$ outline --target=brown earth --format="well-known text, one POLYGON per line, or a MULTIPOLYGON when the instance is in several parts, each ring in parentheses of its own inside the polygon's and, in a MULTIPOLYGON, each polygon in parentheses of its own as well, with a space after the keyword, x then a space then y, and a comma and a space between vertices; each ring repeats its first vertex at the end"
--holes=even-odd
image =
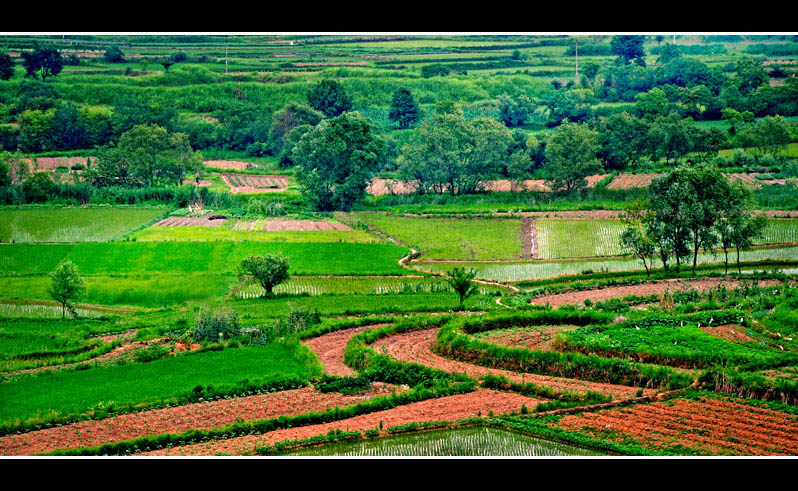
POLYGON ((344 363, 344 352, 346 345, 352 337, 368 329, 380 328, 388 324, 376 324, 374 325, 364 326, 336 331, 314 338, 304 340, 303 343, 316 353, 322 364, 324 373, 332 375, 343 376, 348 376, 354 374, 354 371, 344 363))
POLYGON ((351 228, 341 223, 333 223, 322 220, 305 220, 283 219, 269 219, 265 220, 241 220, 235 225, 234 230, 258 231, 274 232, 283 231, 323 231, 332 230, 351 231, 351 228))
POLYGON ((598 438, 620 442, 630 438, 639 441, 641 445, 654 449, 663 449, 677 444, 707 454, 742 455, 798 455, 798 416, 748 405, 729 398, 700 398, 696 400, 679 399, 668 401, 566 416, 559 420, 557 426, 569 430, 583 432, 598 438))
POLYGON ((16 435, 0 437, 0 455, 27 455, 63 449, 86 447, 164 433, 178 433, 194 429, 211 429, 225 426, 240 420, 254 420, 296 415, 314 411, 322 411, 332 407, 352 405, 375 396, 390 394, 397 390, 394 386, 376 383, 374 388, 364 393, 346 396, 338 393, 320 393, 311 387, 238 398, 200 403, 128 414, 100 420, 82 422, 16 435))
POLYGON ((215 455, 220 453, 239 455, 250 452, 256 447, 287 440, 308 438, 313 436, 325 434, 334 429, 348 431, 362 431, 379 428, 381 424, 385 428, 402 424, 435 421, 452 421, 469 417, 486 416, 491 412, 498 415, 519 411, 522 407, 533 408, 543 400, 511 393, 482 389, 478 389, 474 392, 422 401, 334 422, 279 430, 257 435, 252 435, 179 447, 163 449, 141 455, 215 455))
POLYGON ((209 220, 210 215, 201 217, 168 217, 161 220, 155 224, 155 226, 176 227, 190 226, 213 227, 221 226, 228 220, 224 219, 219 219, 209 220))
POLYGON ((490 332, 482 338, 485 342, 506 346, 523 348, 535 350, 553 350, 553 342, 557 333, 568 330, 577 328, 579 326, 560 326, 538 327, 537 326, 523 329, 513 329, 490 332))

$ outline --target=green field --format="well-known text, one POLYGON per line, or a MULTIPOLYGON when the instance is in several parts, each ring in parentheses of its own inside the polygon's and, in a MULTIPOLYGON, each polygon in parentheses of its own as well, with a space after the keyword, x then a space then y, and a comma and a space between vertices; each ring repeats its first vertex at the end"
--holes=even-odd
POLYGON ((43 376, 27 376, 0 383, 0 422, 7 423, 19 422, 34 418, 50 416, 56 413, 63 414, 83 413, 100 404, 107 406, 111 404, 122 405, 158 401, 187 394, 197 386, 232 384, 248 379, 260 379, 275 375, 294 375, 308 377, 320 375, 320 367, 315 357, 305 346, 272 344, 266 346, 230 349, 170 357, 148 362, 100 367, 79 371, 62 371, 43 376))
POLYGON ((141 242, 150 241, 254 241, 277 242, 348 242, 377 243, 381 241, 362 230, 343 231, 337 230, 313 231, 284 231, 276 232, 231 230, 226 227, 208 227, 194 226, 176 227, 152 226, 131 235, 131 239, 141 242))
POLYGON ((536 220, 536 229, 539 249, 538 256, 543 259, 555 259, 575 257, 595 257, 620 255, 625 254, 619 242, 625 226, 620 220, 536 220))
POLYGON ((478 260, 498 260, 518 258, 521 254, 520 233, 521 222, 517 219, 450 219, 397 217, 380 214, 364 214, 356 215, 361 220, 396 238, 421 252, 426 259, 478 260))
POLYGON ((0 209, 0 242, 27 243, 56 243, 93 242, 113 240, 131 232, 153 221, 167 212, 165 208, 58 208, 44 207, 27 209, 13 208, 0 209))
MULTIPOLYGON (((638 260, 630 259, 615 259, 559 261, 510 262, 506 263, 463 263, 447 262, 413 263, 414 268, 425 271, 444 272, 456 267, 464 267, 476 271, 479 278, 501 281, 518 281, 526 279, 539 279, 567 275, 577 275, 586 271, 597 272, 617 272, 639 270, 644 270, 642 263, 638 260)), ((783 247, 781 248, 767 248, 742 251, 740 256, 742 261, 756 261, 764 259, 798 261, 798 247, 783 247)), ((702 264, 723 263, 723 254, 700 253, 698 262, 702 264)), ((655 259, 654 266, 661 269, 661 262, 655 259)), ((730 255, 730 262, 737 258, 733 251, 730 255)))

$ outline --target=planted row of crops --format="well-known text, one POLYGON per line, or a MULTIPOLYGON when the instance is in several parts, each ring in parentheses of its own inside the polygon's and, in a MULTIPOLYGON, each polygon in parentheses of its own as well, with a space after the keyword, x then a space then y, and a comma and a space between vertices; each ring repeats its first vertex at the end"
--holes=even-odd
MULTIPOLYGON (((425 278, 405 278, 384 276, 386 277, 354 277, 350 278, 336 277, 295 277, 275 287, 274 292, 282 294, 301 294, 318 295, 333 294, 337 295, 356 294, 382 295, 387 294, 453 294, 450 286, 443 279, 425 278)), ((236 296, 243 299, 260 297, 266 292, 258 285, 250 285, 237 291, 236 296)), ((501 291, 498 287, 479 285, 478 294, 487 295, 501 291)))
POLYGON ((0 242, 27 243, 47 242, 51 243, 98 242, 116 239, 155 220, 167 211, 163 208, 130 207, 116 208, 59 208, 43 207, 41 208, 10 208, 0 209, 0 242))

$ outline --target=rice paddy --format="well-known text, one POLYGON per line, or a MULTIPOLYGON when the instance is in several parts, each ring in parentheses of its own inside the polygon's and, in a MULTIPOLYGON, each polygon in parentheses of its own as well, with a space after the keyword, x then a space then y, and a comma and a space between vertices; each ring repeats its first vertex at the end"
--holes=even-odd
POLYGON ((0 242, 15 243, 54 243, 99 242, 117 239, 153 221, 166 213, 166 208, 127 207, 81 208, 61 208, 44 207, 40 208, 14 208, 0 209, 0 242))

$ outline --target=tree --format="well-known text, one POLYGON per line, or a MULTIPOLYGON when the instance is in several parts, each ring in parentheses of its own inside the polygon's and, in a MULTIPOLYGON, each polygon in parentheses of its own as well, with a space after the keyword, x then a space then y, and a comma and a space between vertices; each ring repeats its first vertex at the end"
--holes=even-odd
POLYGON ((627 65, 631 60, 642 59, 645 55, 644 45, 645 37, 637 35, 617 35, 612 38, 610 45, 611 52, 619 57, 617 59, 627 65))
POLYGON ((730 186, 729 181, 715 165, 701 164, 687 169, 682 175, 687 181, 691 193, 684 197, 686 225, 692 236, 693 265, 692 270, 695 275, 697 264, 697 258, 699 249, 709 250, 716 244, 718 239, 716 234, 715 225, 727 203, 730 192, 730 186))
POLYGON ((458 111, 441 114, 436 114, 424 121, 414 133, 411 140, 402 147, 402 152, 398 160, 399 173, 402 178, 415 182, 421 192, 443 193, 447 191, 453 195, 476 192, 480 187, 482 182, 505 167, 510 156, 509 150, 513 142, 512 134, 504 125, 490 118, 479 117, 469 121, 458 111))
POLYGON ((748 97, 761 86, 767 86, 769 83, 769 77, 761 62, 749 57, 745 57, 737 62, 734 67, 731 79, 731 83, 739 92, 744 97, 748 97))
POLYGON ((626 207, 626 212, 622 217, 622 222, 628 226, 622 234, 620 239, 621 247, 630 251, 643 262, 644 267, 648 276, 650 276, 651 262, 651 258, 655 252, 656 247, 655 242, 651 237, 647 235, 643 225, 652 219, 652 214, 646 211, 647 201, 638 199, 628 203, 626 207))
POLYGON ((648 135, 648 140, 650 144, 650 153, 653 159, 658 159, 664 157, 667 165, 674 159, 677 163, 680 158, 688 153, 691 149, 691 144, 692 124, 691 120, 683 119, 676 113, 672 113, 667 116, 660 116, 650 124, 648 135))
POLYGON ((356 202, 363 198, 369 181, 382 160, 384 153, 384 145, 381 139, 375 135, 369 120, 355 112, 342 114, 334 118, 325 120, 302 136, 292 152, 292 159, 297 167, 297 180, 312 207, 318 211, 347 210, 356 202))
POLYGON ((126 61, 123 53, 121 49, 115 46, 110 46, 105 50, 103 58, 106 62, 113 63, 123 63, 126 61))
POLYGON ((562 190, 568 193, 587 186, 585 178, 601 170, 601 165, 597 157, 599 146, 598 140, 599 136, 597 132, 591 129, 585 124, 563 122, 551 136, 546 144, 544 170, 547 175, 547 180, 553 190, 562 190))
POLYGON ((467 271, 463 268, 456 267, 449 272, 446 281, 458 295, 460 308, 462 308, 466 299, 478 292, 478 285, 473 281, 476 276, 476 272, 472 270, 467 271))
MULTIPOLYGON (((726 201, 726 206, 721 210, 721 214, 714 226, 724 253, 725 261, 725 273, 728 274, 728 253, 730 248, 734 247, 738 237, 742 236, 741 232, 747 231, 748 221, 752 220, 746 210, 753 202, 753 194, 751 190, 740 181, 735 181, 731 186, 729 194, 726 201)), ((739 251, 738 253, 738 268, 739 266, 739 251)))
POLYGON ((14 72, 14 63, 10 56, 6 53, 0 53, 0 80, 9 80, 13 76, 14 72))
MULTIPOLYGON (((62 305, 62 318, 64 318, 69 301, 77 299, 85 293, 86 289, 85 284, 76 267, 70 260, 57 267, 50 276, 51 280, 51 285, 49 289, 49 293, 51 297, 62 305)), ((71 313, 76 316, 74 312, 71 313)))
POLYGON ((421 116, 421 112, 419 107, 416 103, 410 91, 404 87, 400 87, 393 93, 391 107, 389 113, 389 119, 398 124, 400 128, 405 129, 413 127, 419 120, 421 116))
POLYGON ((48 76, 57 76, 61 71, 63 67, 63 63, 60 52, 54 48, 45 48, 37 47, 31 52, 22 52, 23 64, 26 70, 26 77, 30 77, 35 78, 40 77, 44 82, 48 76))
POLYGON ((164 72, 168 72, 169 68, 173 65, 174 65, 174 61, 170 59, 163 59, 158 63, 161 64, 164 68, 164 72))
POLYGON ((599 118, 596 126, 599 136, 600 149, 598 153, 599 158, 605 163, 607 169, 620 170, 635 166, 646 154, 648 147, 647 133, 648 127, 644 120, 624 111, 605 117, 599 118))
POLYGON ((311 87, 307 94, 307 99, 311 107, 323 113, 328 117, 335 117, 352 108, 352 103, 350 98, 343 87, 338 81, 329 79, 324 79, 311 87))
POLYGON ((117 145, 117 155, 128 164, 131 174, 139 179, 148 186, 152 186, 163 173, 164 154, 169 148, 168 132, 165 128, 155 125, 137 125, 121 136, 117 145))
POLYGON ((760 157, 764 155, 771 155, 777 159, 786 150, 791 140, 789 125, 786 119, 780 116, 773 117, 768 116, 758 122, 753 124, 747 124, 738 129, 738 143, 744 147, 753 147, 755 157, 758 163, 760 157))
POLYGON ((280 110, 273 113, 268 133, 268 140, 269 148, 273 155, 278 155, 282 152, 285 139, 292 130, 300 126, 305 125, 315 126, 321 122, 324 116, 321 112, 317 111, 306 105, 297 103, 289 103, 280 110))
POLYGON ((290 279, 289 271, 289 264, 287 259, 282 257, 271 254, 265 256, 255 255, 250 256, 242 261, 239 265, 238 270, 238 276, 243 281, 247 280, 256 282, 263 288, 266 294, 272 294, 273 288, 281 283, 290 279))
POLYGON ((682 54, 681 50, 679 46, 674 44, 666 44, 660 51, 657 60, 657 64, 666 64, 674 59, 679 58, 682 54))
POLYGON ((499 112, 499 120, 509 127, 517 126, 525 124, 534 108, 531 100, 526 95, 522 94, 516 97, 511 97, 506 94, 497 97, 499 112))
POLYGON ((47 201, 55 193, 56 185, 48 174, 47 172, 42 171, 34 174, 23 182, 23 190, 25 197, 26 203, 39 203, 47 201))

